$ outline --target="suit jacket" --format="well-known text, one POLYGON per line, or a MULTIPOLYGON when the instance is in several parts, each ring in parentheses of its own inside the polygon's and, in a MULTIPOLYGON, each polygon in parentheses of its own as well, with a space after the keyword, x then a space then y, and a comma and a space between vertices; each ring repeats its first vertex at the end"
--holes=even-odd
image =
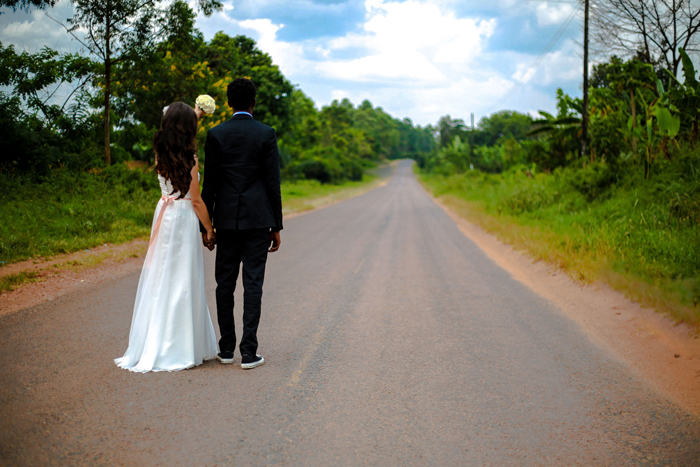
POLYGON ((245 230, 250 229, 269 228, 274 232, 282 229, 282 210, 280 186, 279 156, 275 130, 245 114, 240 114, 208 131, 205 146, 205 166, 202 196, 214 225, 218 229, 245 230))

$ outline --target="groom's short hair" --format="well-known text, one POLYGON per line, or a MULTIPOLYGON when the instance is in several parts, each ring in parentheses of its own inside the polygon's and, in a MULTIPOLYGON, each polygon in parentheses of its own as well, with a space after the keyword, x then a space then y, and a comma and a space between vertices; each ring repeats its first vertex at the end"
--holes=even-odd
POLYGON ((236 78, 228 85, 227 92, 228 103, 230 107, 240 110, 248 109, 255 99, 257 90, 252 80, 245 78, 236 78))

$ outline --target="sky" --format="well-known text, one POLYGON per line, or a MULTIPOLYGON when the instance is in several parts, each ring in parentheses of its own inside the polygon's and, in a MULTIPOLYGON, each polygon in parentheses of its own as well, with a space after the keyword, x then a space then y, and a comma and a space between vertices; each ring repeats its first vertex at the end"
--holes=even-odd
MULTIPOLYGON (((434 124, 443 114, 463 119, 469 124, 470 113, 474 113, 477 122, 481 117, 502 109, 534 113, 538 110, 555 111, 555 90, 560 87, 571 95, 580 96, 583 66, 581 57, 582 15, 576 2, 564 0, 490 0, 483 1, 443 0, 223 0, 224 8, 210 17, 198 16, 196 25, 209 40, 220 30, 230 35, 244 34, 256 40, 259 48, 270 55, 286 77, 314 100, 318 107, 346 97, 357 105, 366 99, 398 118, 408 118, 420 125, 434 124)), ((14 43, 16 50, 35 52, 45 45, 66 52, 78 52, 81 46, 47 15, 62 21, 73 14, 68 0, 60 0, 56 7, 47 11, 17 12, 0 8, 0 42, 5 46, 14 43)))

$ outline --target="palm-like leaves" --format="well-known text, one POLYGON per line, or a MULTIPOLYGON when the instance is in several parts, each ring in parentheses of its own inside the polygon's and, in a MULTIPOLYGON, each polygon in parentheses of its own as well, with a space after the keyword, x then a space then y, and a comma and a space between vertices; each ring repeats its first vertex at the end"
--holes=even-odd
POLYGON ((557 138, 575 137, 581 132, 581 117, 569 116, 556 118, 546 111, 538 110, 539 114, 545 118, 533 122, 533 128, 527 134, 527 136, 533 136, 547 134, 557 138))
POLYGON ((667 72, 671 80, 671 86, 669 90, 671 99, 675 104, 681 116, 681 125, 688 130, 692 131, 693 126, 697 132, 697 123, 700 116, 700 84, 695 77, 696 73, 694 66, 690 58, 684 49, 680 47, 679 52, 682 58, 684 81, 682 84, 671 72, 667 72))

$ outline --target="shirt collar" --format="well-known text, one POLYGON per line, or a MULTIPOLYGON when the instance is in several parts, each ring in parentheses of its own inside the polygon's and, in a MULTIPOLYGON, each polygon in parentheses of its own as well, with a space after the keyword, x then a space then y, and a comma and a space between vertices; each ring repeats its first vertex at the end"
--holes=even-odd
POLYGON ((238 111, 233 114, 234 117, 240 114, 244 114, 249 116, 252 117, 252 114, 248 112, 244 111, 238 111))

